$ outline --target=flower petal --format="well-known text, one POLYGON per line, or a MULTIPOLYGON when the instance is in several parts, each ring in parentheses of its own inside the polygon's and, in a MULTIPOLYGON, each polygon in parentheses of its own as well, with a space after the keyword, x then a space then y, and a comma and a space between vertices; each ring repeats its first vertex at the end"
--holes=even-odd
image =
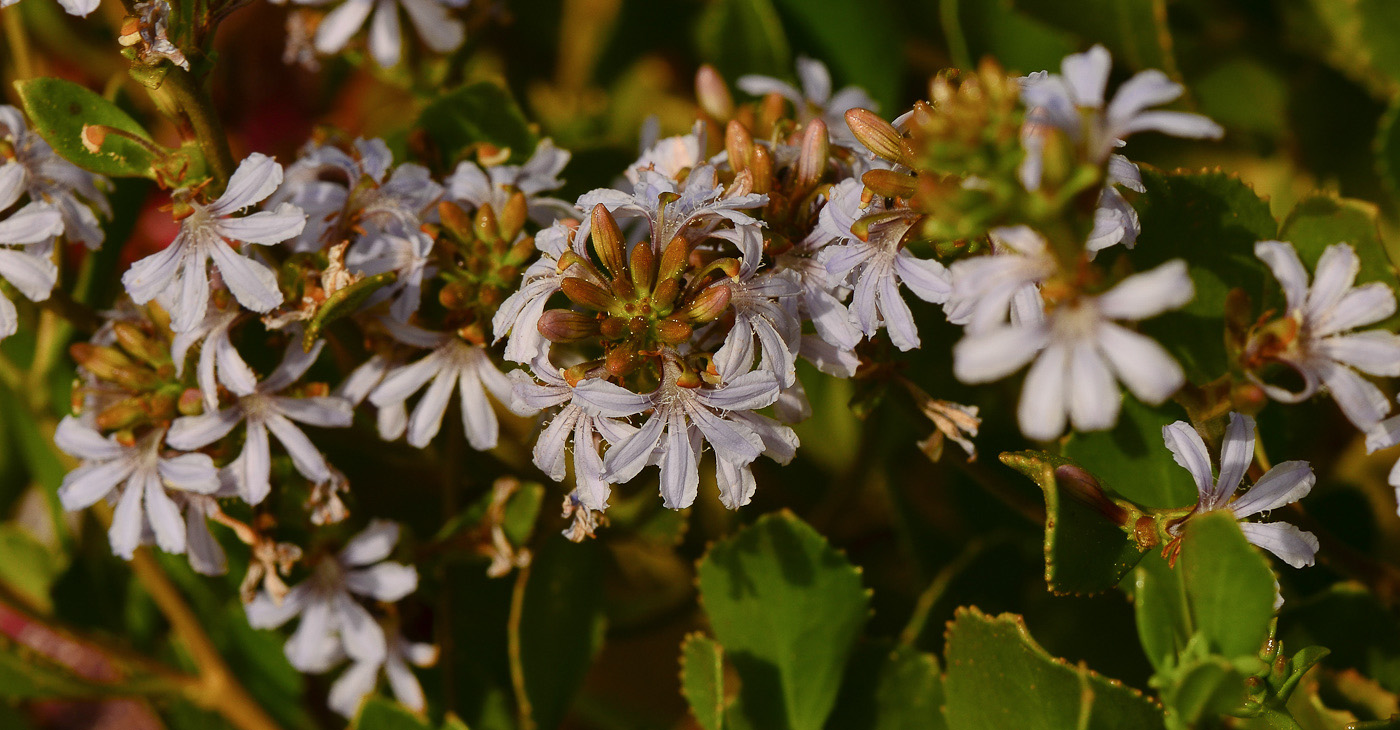
POLYGON ((1314 565, 1316 553, 1319 547, 1318 539, 1311 533, 1304 531, 1288 523, 1280 522, 1267 522, 1263 523, 1242 523, 1240 526, 1248 541, 1272 553, 1295 569, 1314 565))
POLYGON ((1238 483, 1227 487, 1228 491, 1222 495, 1217 495, 1214 476, 1211 468, 1210 455, 1199 433, 1186 421, 1178 421, 1163 427, 1162 432, 1164 443, 1171 452, 1176 463, 1186 469, 1191 475, 1197 486, 1199 503, 1203 509, 1213 509, 1220 506, 1230 495, 1238 483))
POLYGON ((1241 519, 1299 501, 1310 492, 1317 479, 1309 463, 1305 461, 1288 461, 1275 465, 1246 492, 1227 506, 1237 517, 1241 519))
POLYGON ((398 601, 416 590, 418 583, 418 576, 415 568, 395 562, 382 562, 367 568, 346 572, 346 587, 354 593, 390 603, 398 601))

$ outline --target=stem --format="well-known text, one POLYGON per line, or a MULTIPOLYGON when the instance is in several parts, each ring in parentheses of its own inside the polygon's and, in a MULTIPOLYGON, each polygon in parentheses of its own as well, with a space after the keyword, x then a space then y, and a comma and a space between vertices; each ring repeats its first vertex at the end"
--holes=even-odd
POLYGON ((23 387, 22 385, 24 378, 22 371, 4 354, 0 352, 0 382, 13 393, 17 395, 23 392, 23 387))
POLYGON ((10 48, 14 64, 16 80, 26 80, 34 76, 34 70, 32 62, 28 36, 23 26, 22 8, 18 6, 12 6, 0 12, 0 19, 3 23, 7 44, 10 48))
POLYGON ((899 637, 899 643, 908 646, 914 646, 922 634, 934 607, 946 592, 952 581, 989 547, 1001 541, 997 540, 974 539, 960 554, 942 568, 918 598, 913 613, 899 637))
POLYGON ((199 675, 198 684, 188 689, 185 695, 195 704, 218 713, 240 730, 278 730, 278 726, 236 680, 193 612, 146 547, 136 550, 132 560, 133 571, 193 658, 199 675))
POLYGON ((533 710, 525 683, 520 636, 524 600, 531 569, 529 564, 519 570, 513 590, 508 623, 508 649, 510 676, 518 708, 518 723, 521 730, 536 730, 537 726, 533 717, 533 710))
POLYGON ((217 182, 218 192, 222 191, 233 171, 235 165, 228 141, 210 97, 191 73, 172 67, 161 87, 168 88, 172 100, 187 123, 217 182))

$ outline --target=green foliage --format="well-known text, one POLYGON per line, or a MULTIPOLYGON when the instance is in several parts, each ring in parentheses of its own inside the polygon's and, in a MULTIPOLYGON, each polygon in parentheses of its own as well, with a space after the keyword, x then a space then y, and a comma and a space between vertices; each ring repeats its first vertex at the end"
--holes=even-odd
POLYGON ((1137 201, 1142 233, 1131 259, 1137 270, 1145 270, 1171 259, 1186 259, 1196 295, 1185 307, 1144 322, 1140 328, 1163 344, 1183 366, 1190 381, 1199 384, 1213 380, 1227 371, 1223 317, 1226 295, 1232 288, 1242 288, 1259 307, 1275 301, 1276 283, 1254 255, 1254 243, 1275 238, 1278 228, 1267 204, 1240 178, 1218 172, 1165 174, 1145 168, 1142 176, 1146 192, 1137 201))
POLYGON ((1057 467, 1074 464, 1071 460, 1041 452, 1003 453, 1001 461, 1034 481, 1044 492, 1046 506, 1045 549, 1045 577, 1050 590, 1059 593, 1091 594, 1110 590, 1140 561, 1144 553, 1128 532, 1108 520, 1103 513, 1067 492, 1055 473, 1057 467))
MULTIPOLYGON (((1380 234, 1380 216, 1378 208, 1374 204, 1359 200, 1322 195, 1312 195, 1298 202, 1283 222, 1279 235, 1280 239, 1293 244, 1305 266, 1311 271, 1326 248, 1337 243, 1347 243, 1357 252, 1360 263, 1356 284, 1381 281, 1393 289, 1398 283, 1380 234)), ((1392 325, 1398 320, 1395 316, 1387 321, 1392 325)))
MULTIPOLYGON (((896 107, 901 78, 900 48, 881 40, 892 36, 894 20, 885 13, 873 12, 841 0, 775 0, 777 10, 797 34, 809 36, 812 42, 808 53, 827 62, 833 75, 833 91, 838 90, 841 82, 858 84, 868 92, 882 110, 892 112, 896 107)), ((778 75, 786 76, 789 69, 783 68, 778 75)))
POLYGON ((303 337, 304 349, 309 352, 320 337, 323 329, 332 322, 355 312, 375 291, 396 281, 397 271, 390 271, 365 278, 330 294, 307 323, 303 337))
POLYGON ((735 79, 744 74, 752 73, 783 77, 790 73, 791 53, 787 36, 771 0, 718 0, 710 4, 697 23, 694 33, 700 58, 716 67, 725 78, 735 79))
POLYGON ((1196 501, 1196 488, 1189 473, 1176 464, 1163 442, 1162 426, 1186 418, 1181 408, 1170 402, 1153 408, 1125 393, 1118 423, 1111 430, 1072 434, 1063 450, 1064 455, 1093 474, 1122 497, 1145 507, 1170 508, 1189 506, 1196 501))
POLYGON ((725 697, 723 662, 723 650, 715 641, 701 634, 693 634, 686 637, 681 648, 681 693, 685 698, 697 723, 705 730, 720 730, 723 726, 723 716, 728 704, 725 697))
POLYGON ((149 133, 136 121, 114 103, 82 86, 69 81, 51 78, 41 78, 14 83, 34 130, 63 158, 95 173, 117 177, 153 177, 158 158, 149 133), (84 128, 101 125, 145 140, 145 145, 116 134, 107 134, 96 149, 90 149, 84 134, 84 128))
POLYGON ((1257 655, 1269 633, 1275 594, 1275 578, 1264 556, 1246 540, 1232 514, 1223 509, 1198 515, 1188 520, 1183 533, 1179 566, 1193 623, 1205 637, 1211 649, 1230 659, 1257 655))
POLYGON ((837 703, 826 723, 826 730, 947 730, 941 708, 944 702, 942 683, 937 658, 903 645, 892 645, 885 640, 861 644, 852 655, 837 703))
POLYGON ((488 145, 509 150, 511 163, 519 164, 528 159, 534 151, 539 137, 507 90, 492 82, 478 82, 441 95, 424 107, 413 128, 424 131, 435 147, 439 164, 446 168, 453 166, 476 145, 488 145))
POLYGON ((867 617, 869 598, 857 570, 813 529, 786 511, 761 517, 754 525, 712 546, 698 566, 700 597, 716 637, 740 678, 739 699, 729 715, 731 726, 783 730, 815 730, 822 727, 835 701, 849 653, 867 617))
POLYGON ((551 728, 558 726, 602 642, 605 619, 602 612, 602 550, 597 543, 573 544, 558 536, 550 536, 535 555, 529 568, 521 571, 517 577, 516 602, 512 609, 510 636, 512 675, 522 716, 529 717, 536 727, 551 728))
POLYGON ((420 717, 395 702, 371 695, 361 706, 351 725, 351 730, 432 730, 431 726, 420 717))
POLYGON ((974 609, 960 609, 947 634, 945 691, 946 701, 945 713, 949 730, 1001 730, 1005 728, 1060 730, 1067 728, 1138 728, 1144 730, 1164 727, 1161 712, 1142 694, 1084 668, 1074 666, 1045 652, 1030 636, 1021 618, 1010 614, 991 618, 974 609))
POLYGON ((1068 5, 1052 0, 1017 0, 1017 8, 1056 27, 1072 32, 1079 40, 1079 50, 1093 42, 1103 43, 1111 53, 1115 64, 1134 70, 1157 69, 1175 77, 1179 75, 1173 55, 1165 0, 1076 0, 1068 5))

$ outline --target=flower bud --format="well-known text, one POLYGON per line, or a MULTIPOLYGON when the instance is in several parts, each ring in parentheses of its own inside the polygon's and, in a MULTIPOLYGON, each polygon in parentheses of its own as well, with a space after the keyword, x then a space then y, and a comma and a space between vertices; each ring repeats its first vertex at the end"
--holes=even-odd
POLYGON ((656 269, 656 259, 650 242, 644 241, 633 248, 629 265, 631 277, 634 283, 635 293, 640 294, 650 292, 655 281, 656 269))
POLYGON ((744 171, 750 164, 755 147, 752 137, 747 128, 737 121, 732 120, 727 124, 725 132, 725 146, 731 167, 737 173, 744 171))
POLYGON ((663 251, 658 271, 658 279, 664 281, 678 276, 686 269, 690 252, 689 243, 680 235, 676 235, 663 251))
POLYGON ((471 285, 465 281, 458 280, 449 282, 440 291, 438 297, 440 304, 450 310, 457 310, 469 308, 474 298, 471 285))
POLYGON ((775 91, 766 95, 760 102, 758 111, 756 131, 762 136, 766 136, 773 129, 776 124, 786 116, 786 109, 787 103, 785 98, 775 91))
POLYGON ((98 429, 105 431, 127 428, 148 421, 150 416, 142 397, 134 396, 122 400, 107 407, 97 414, 95 422, 98 429))
POLYGON ((881 197, 909 199, 913 197, 918 190, 917 179, 911 175, 891 170, 870 170, 861 177, 861 182, 870 190, 881 197))
POLYGON ((140 392, 148 390, 156 385, 158 381, 156 374, 148 369, 140 367, 117 349, 103 346, 95 346, 88 343, 75 343, 70 348, 70 354, 74 360, 98 378, 112 382, 134 392, 140 392))
POLYGON ((610 292, 582 279, 575 277, 565 277, 561 283, 561 290, 570 300, 579 306, 601 312, 610 312, 621 303, 610 292))
POLYGON ((625 317, 611 316, 604 319, 600 325, 600 331, 603 337, 608 340, 619 340, 630 336, 631 332, 629 325, 630 319, 625 317))
POLYGON ((1090 507, 1118 526, 1127 525, 1128 517, 1127 511, 1106 496, 1096 478, 1080 467, 1072 464, 1063 464, 1055 468, 1054 474, 1057 485, 1069 496, 1084 505, 1090 507))
POLYGON ((637 344, 635 340, 629 340, 621 343, 608 352, 605 361, 605 367, 609 374, 615 377, 623 377, 635 371, 642 361, 637 344))
POLYGON ((733 113, 733 102, 732 97, 722 76, 709 63, 701 66, 697 72, 695 84, 696 96, 699 105, 704 112, 715 119, 722 121, 730 118, 733 113))
POLYGON ((869 110, 857 108, 847 111, 845 115, 846 121, 855 137, 873 153, 887 160, 908 165, 912 159, 913 155, 906 142, 897 130, 888 122, 869 110))
POLYGON ((537 324, 537 328, 541 335, 553 342, 568 342, 581 341, 599 333, 599 325, 597 319, 589 315, 568 310, 556 309, 544 312, 537 324))
POLYGON ((677 345, 689 340, 693 333, 693 329, 690 325, 676 319, 667 318, 660 321, 656 324, 657 337, 664 343, 670 345, 677 345))
POLYGON ((752 192, 759 194, 767 194, 773 189, 774 175, 774 167, 772 155, 768 148, 763 146, 755 146, 752 163, 748 171, 752 174, 752 192))
POLYGON ((463 208, 452 202, 444 200, 439 203, 438 208, 439 217, 444 227, 458 239, 464 241, 472 241, 472 220, 463 208))
POLYGON ((138 358, 150 366, 157 367, 171 362, 169 348, 148 335, 136 324, 126 321, 118 321, 113 324, 113 330, 118 343, 125 352, 138 358))
POLYGON ((816 185, 825 174, 828 162, 830 146, 828 130, 824 122, 818 118, 809 122, 804 132, 797 164, 795 181, 798 187, 804 190, 816 185))
POLYGON ((525 195, 519 191, 515 191, 511 196, 499 214, 498 224, 501 237, 508 241, 514 239, 523 228, 528 218, 529 210, 525 195))
POLYGON ((494 209, 489 203, 484 203, 477 211, 474 217, 473 224, 477 239, 483 241, 494 241, 500 239, 500 229, 494 209))
POLYGON ((202 394, 200 390, 196 388, 187 388, 180 395, 177 402, 177 411, 182 415, 188 416, 199 415, 204 412, 204 407, 202 394))
POLYGON ((719 317, 728 306, 731 298, 731 292, 729 286, 723 281, 710 286, 694 297, 682 307, 678 314, 682 318, 692 323, 700 324, 713 321, 719 317))
POLYGON ((626 242, 614 218, 604 205, 600 203, 594 207, 591 216, 591 239, 594 252, 607 270, 616 278, 626 276, 626 242))

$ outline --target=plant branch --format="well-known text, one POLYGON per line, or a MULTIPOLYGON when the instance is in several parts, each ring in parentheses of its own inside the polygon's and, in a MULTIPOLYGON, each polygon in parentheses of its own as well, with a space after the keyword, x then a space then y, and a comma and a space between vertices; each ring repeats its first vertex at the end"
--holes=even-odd
POLYGON ((235 165, 228 141, 210 96, 192 73, 173 67, 163 81, 162 88, 168 89, 170 97, 192 133, 221 191, 232 173, 235 165))
POLYGON ((34 77, 34 70, 31 58, 31 52, 27 33, 23 26, 22 7, 12 6, 0 11, 0 22, 3 22, 5 37, 13 58, 16 80, 26 80, 34 77))

